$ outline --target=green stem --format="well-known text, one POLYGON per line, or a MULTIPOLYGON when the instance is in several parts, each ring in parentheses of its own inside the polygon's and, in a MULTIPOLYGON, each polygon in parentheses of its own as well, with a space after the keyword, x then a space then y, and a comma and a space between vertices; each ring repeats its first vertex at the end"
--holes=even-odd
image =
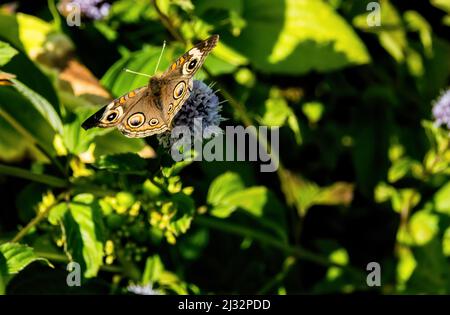
POLYGON ((257 293, 261 295, 268 294, 272 288, 279 284, 280 283, 284 280, 291 269, 295 264, 297 260, 293 257, 287 257, 284 262, 283 265, 281 272, 280 272, 263 287, 263 288, 257 293))
POLYGON ((30 221, 25 227, 21 229, 11 241, 12 243, 16 243, 20 241, 24 236, 26 236, 29 231, 43 220, 54 206, 55 206, 62 200, 66 197, 66 193, 64 192, 59 195, 51 205, 47 206, 47 208, 39 212, 38 213, 35 218, 30 221))
POLYGON ((45 184, 52 187, 59 188, 70 188, 70 192, 75 195, 79 193, 90 193, 96 196, 101 197, 109 196, 117 194, 118 191, 113 190, 105 188, 100 186, 82 183, 71 183, 63 179, 54 176, 43 174, 37 174, 25 169, 20 168, 6 165, 0 163, 0 174, 22 178, 36 182, 45 184))
POLYGON ((59 14, 54 0, 48 0, 48 7, 51 14, 53 18, 53 23, 55 30, 61 32, 61 18, 59 14))
POLYGON ((0 173, 6 175, 18 177, 45 184, 50 186, 55 187, 61 188, 68 187, 69 183, 65 180, 60 178, 48 175, 42 174, 37 174, 25 169, 20 168, 6 165, 0 163, 0 173))
MULTIPOLYGON (((67 263, 69 262, 69 258, 65 255, 59 253, 55 253, 39 251, 35 251, 35 254, 40 257, 45 258, 51 261, 61 263, 67 263)), ((122 273, 123 271, 120 267, 111 265, 104 265, 100 267, 100 269, 107 272, 116 273, 122 273)))
POLYGON ((172 22, 168 16, 162 12, 157 3, 157 0, 152 0, 152 3, 156 11, 159 16, 162 23, 172 36, 174 38, 184 44, 186 44, 186 40, 179 34, 172 22))

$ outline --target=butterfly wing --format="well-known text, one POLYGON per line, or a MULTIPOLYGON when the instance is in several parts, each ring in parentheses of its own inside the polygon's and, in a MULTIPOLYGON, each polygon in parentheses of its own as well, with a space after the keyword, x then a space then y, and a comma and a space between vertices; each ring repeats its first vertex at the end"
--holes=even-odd
POLYGON ((193 77, 203 64, 207 56, 216 45, 219 39, 219 35, 214 35, 209 38, 199 43, 177 59, 161 77, 161 95, 166 98, 163 103, 164 112, 164 116, 169 127, 172 125, 172 121, 175 116, 189 97, 192 90, 193 82, 193 77))
POLYGON ((184 54, 159 77, 153 77, 150 79, 149 86, 139 88, 131 92, 126 94, 106 105, 86 120, 82 125, 85 130, 95 127, 107 128, 116 126, 126 137, 146 137, 154 134, 158 134, 170 129, 173 119, 189 96, 192 90, 193 80, 194 75, 202 65, 210 51, 215 47, 219 39, 219 35, 214 35, 209 38, 199 43, 184 54))
POLYGON ((147 86, 137 89, 122 96, 105 106, 87 119, 82 125, 85 130, 95 127, 107 128, 116 126, 125 136, 135 138, 144 137, 163 132, 168 129, 167 125, 164 120, 153 99, 147 86))

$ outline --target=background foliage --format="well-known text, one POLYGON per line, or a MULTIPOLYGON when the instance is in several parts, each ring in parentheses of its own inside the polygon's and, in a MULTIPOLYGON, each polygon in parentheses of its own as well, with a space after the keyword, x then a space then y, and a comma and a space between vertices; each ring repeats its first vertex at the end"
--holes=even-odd
POLYGON ((450 287, 450 157, 448 132, 431 122, 431 105, 448 85, 450 58, 448 35, 450 4, 448 0, 398 1, 380 0, 381 26, 370 27, 367 23, 369 1, 311 0, 114 0, 108 15, 99 21, 82 17, 82 25, 70 27, 51 1, 17 1, 0 7, 0 119, 0 188, 3 196, 0 211, 0 293, 127 293, 130 283, 165 294, 236 293, 288 293, 372 292, 384 294, 405 293, 449 293, 450 287), (147 83, 146 78, 125 73, 122 68, 153 74, 164 39, 168 43, 159 69, 163 69, 191 44, 216 32, 222 38, 197 78, 216 83, 220 100, 225 100, 223 125, 258 125, 281 126, 280 153, 281 164, 277 173, 260 173, 257 162, 173 162, 154 138, 127 139, 114 130, 81 130, 81 121, 111 99, 147 83), (382 265, 382 287, 366 286, 366 265, 374 260, 382 265), (81 288, 66 286, 68 261, 80 262, 83 276, 81 288))

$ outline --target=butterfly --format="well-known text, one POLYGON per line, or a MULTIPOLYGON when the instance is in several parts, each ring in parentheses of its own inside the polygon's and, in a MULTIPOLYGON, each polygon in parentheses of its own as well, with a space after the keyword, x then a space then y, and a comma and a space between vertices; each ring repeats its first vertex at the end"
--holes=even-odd
POLYGON ((117 126, 118 130, 128 137, 133 138, 140 138, 162 133, 172 129, 172 123, 174 118, 185 102, 189 97, 193 87, 193 77, 203 64, 207 56, 216 45, 219 39, 219 35, 214 35, 197 44, 180 57, 162 74, 151 77, 147 86, 138 88, 118 98, 106 105, 91 116, 82 123, 82 127, 86 130, 94 127, 107 128, 117 126))

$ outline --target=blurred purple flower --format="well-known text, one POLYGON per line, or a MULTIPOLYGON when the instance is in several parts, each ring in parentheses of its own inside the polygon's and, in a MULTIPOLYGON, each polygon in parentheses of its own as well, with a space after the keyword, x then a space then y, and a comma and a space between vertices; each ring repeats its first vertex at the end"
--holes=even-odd
POLYGON ((434 117, 435 121, 435 122, 438 126, 445 125, 449 130, 450 128, 450 89, 449 89, 440 96, 433 106, 432 113, 434 117))
POLYGON ((64 1, 60 3, 61 9, 64 12, 70 12, 74 6, 79 6, 81 14, 87 18, 94 20, 98 20, 102 19, 108 15, 111 5, 103 0, 73 0, 69 1, 64 1))
MULTIPOLYGON (((222 107, 220 104, 219 99, 213 90, 203 82, 198 80, 194 80, 193 85, 193 90, 190 96, 175 117, 173 123, 173 127, 182 126, 186 126, 189 128, 192 135, 198 134, 202 134, 206 127, 218 126, 223 119, 220 113, 222 107), (193 121, 197 118, 201 118, 201 126, 202 130, 196 130, 197 126, 193 121)), ((157 136, 159 143, 166 148, 170 147, 176 139, 171 139, 171 134, 170 131, 157 136)))

